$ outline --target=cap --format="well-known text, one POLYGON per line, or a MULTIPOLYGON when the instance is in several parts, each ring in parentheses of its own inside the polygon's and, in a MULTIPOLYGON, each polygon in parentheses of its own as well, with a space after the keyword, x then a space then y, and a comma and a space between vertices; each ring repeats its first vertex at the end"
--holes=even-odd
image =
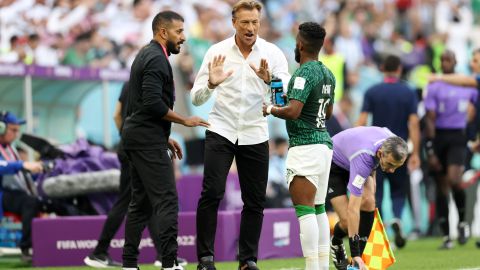
POLYGON ((9 112, 5 112, 4 114, 0 116, 1 117, 0 120, 6 123, 7 124, 11 124, 22 125, 26 123, 26 120, 18 118, 12 113, 9 112))

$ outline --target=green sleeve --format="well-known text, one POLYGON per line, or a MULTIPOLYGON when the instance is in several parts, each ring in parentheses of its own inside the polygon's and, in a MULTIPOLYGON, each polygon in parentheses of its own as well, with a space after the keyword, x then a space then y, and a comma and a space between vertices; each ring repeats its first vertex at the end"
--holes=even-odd
POLYGON ((333 80, 332 85, 330 96, 331 103, 332 105, 334 104, 335 96, 336 80, 333 74, 330 72, 332 80, 333 80))
POLYGON ((304 74, 300 74, 294 78, 292 76, 292 82, 290 90, 289 88, 288 95, 289 99, 294 99, 299 101, 303 103, 305 103, 313 88, 313 80, 308 76, 304 76, 304 74))

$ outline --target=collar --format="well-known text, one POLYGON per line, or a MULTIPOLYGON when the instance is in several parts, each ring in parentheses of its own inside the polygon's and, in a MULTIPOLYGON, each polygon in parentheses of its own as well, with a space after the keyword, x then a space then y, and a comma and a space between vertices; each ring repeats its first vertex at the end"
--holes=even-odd
POLYGON ((167 59, 168 60, 170 53, 168 53, 167 49, 162 44, 155 40, 151 40, 151 43, 155 44, 161 48, 163 52, 167 59))
POLYGON ((398 78, 394 77, 384 77, 384 83, 388 83, 393 84, 391 83, 396 83, 400 80, 398 78))
MULTIPOLYGON (((239 48, 236 43, 235 40, 235 36, 236 34, 233 35, 233 36, 227 39, 227 41, 232 48, 239 48)), ((261 40, 257 33, 257 37, 255 42, 252 47, 252 51, 260 49, 259 48, 259 44, 261 41, 261 40)))

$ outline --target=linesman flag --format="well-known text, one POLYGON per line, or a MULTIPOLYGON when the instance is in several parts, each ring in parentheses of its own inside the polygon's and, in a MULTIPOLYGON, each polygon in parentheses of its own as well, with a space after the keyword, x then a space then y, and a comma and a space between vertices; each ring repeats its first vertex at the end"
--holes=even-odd
POLYGON ((381 270, 386 269, 390 266, 396 261, 392 251, 390 245, 378 208, 375 211, 375 216, 373 226, 363 253, 362 258, 369 270, 381 270))

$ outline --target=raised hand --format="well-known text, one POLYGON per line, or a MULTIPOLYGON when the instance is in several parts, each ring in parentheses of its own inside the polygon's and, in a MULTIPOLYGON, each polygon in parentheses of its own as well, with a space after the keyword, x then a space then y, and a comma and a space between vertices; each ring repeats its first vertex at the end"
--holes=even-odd
POLYGON ((268 63, 266 59, 261 59, 259 68, 257 69, 254 65, 250 63, 250 66, 257 76, 265 82, 270 84, 271 78, 270 72, 268 68, 268 63))
POLYGON ((213 61, 208 63, 209 77, 209 87, 213 87, 213 88, 217 86, 223 82, 229 77, 233 74, 233 70, 228 70, 230 71, 225 72, 223 68, 224 68, 225 56, 219 55, 215 56, 214 55, 213 61))
POLYGON ((192 117, 187 118, 183 124, 184 126, 191 127, 201 126, 205 127, 209 127, 210 125, 207 121, 202 119, 202 118, 196 116, 192 116, 192 117))

